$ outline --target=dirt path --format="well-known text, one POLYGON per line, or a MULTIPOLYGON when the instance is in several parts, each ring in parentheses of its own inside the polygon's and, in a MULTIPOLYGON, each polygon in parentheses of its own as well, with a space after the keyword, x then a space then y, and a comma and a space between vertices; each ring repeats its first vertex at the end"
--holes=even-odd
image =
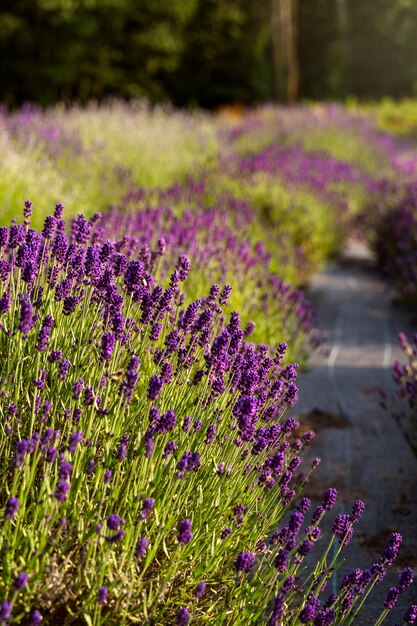
MULTIPOLYGON (((357 528, 355 539, 345 552, 346 564, 338 572, 337 582, 329 592, 336 592, 343 573, 357 567, 368 567, 379 558, 390 532, 398 530, 405 538, 399 554, 398 566, 417 566, 417 464, 396 424, 379 405, 378 388, 392 388, 391 365, 395 359, 403 360, 397 339, 398 331, 411 332, 410 319, 394 300, 387 287, 374 268, 370 254, 363 244, 352 242, 348 246, 342 262, 315 276, 308 294, 317 311, 318 325, 323 333, 323 345, 310 361, 309 369, 299 377, 300 399, 296 409, 316 432, 316 439, 311 449, 311 456, 322 456, 322 461, 306 493, 316 501, 320 498, 324 486, 335 486, 339 493, 338 513, 349 513, 354 499, 359 498, 366 502, 366 511, 357 528)), ((381 609, 387 588, 396 583, 396 574, 391 574, 370 596, 365 616, 357 621, 357 626, 370 626, 381 609)), ((399 607, 384 624, 402 623, 402 614, 410 602, 417 603, 417 582, 400 600, 399 607)))

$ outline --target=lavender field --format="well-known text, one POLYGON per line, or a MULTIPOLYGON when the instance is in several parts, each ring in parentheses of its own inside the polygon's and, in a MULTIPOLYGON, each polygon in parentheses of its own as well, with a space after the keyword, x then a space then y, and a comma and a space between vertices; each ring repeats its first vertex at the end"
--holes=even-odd
MULTIPOLYGON (((174 625, 372 626, 417 623, 416 554, 401 558, 402 535, 393 528, 378 555, 365 566, 349 560, 347 546, 355 541, 367 503, 356 497, 341 507, 332 474, 313 479, 321 458, 311 456, 315 424, 299 415, 297 378, 323 343, 306 290, 316 273, 339 260, 348 242, 361 242, 376 260, 377 268, 413 323, 417 298, 417 148, 410 133, 399 134, 388 124, 385 109, 346 108, 338 105, 231 107, 214 114, 115 101, 106 104, 43 109, 30 105, 0 112, 0 289, 1 535, 0 624, 87 626, 135 624, 174 625), (384 590, 376 618, 366 611, 375 590, 384 590)), ((394 386, 372 391, 417 457, 417 334, 408 338, 397 328, 404 359, 390 364, 394 386)), ((320 381, 317 387, 317 407, 322 402, 320 381)), ((408 102, 403 109, 404 120, 410 117, 408 102)))

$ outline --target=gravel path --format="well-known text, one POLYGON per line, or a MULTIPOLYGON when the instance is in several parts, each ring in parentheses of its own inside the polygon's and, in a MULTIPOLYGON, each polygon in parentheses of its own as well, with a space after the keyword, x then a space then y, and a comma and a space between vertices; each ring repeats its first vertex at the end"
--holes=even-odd
MULTIPOLYGON (((366 512, 358 525, 355 538, 345 551, 346 564, 337 573, 337 582, 329 592, 335 592, 344 573, 355 567, 368 567, 379 558, 390 532, 398 530, 405 538, 400 550, 396 572, 406 565, 417 566, 417 464, 396 424, 379 405, 378 388, 392 388, 391 365, 395 359, 403 360, 397 339, 398 331, 411 333, 412 329, 408 315, 393 299, 386 285, 374 268, 369 251, 361 242, 350 242, 340 263, 315 276, 308 294, 317 311, 318 325, 323 334, 323 344, 310 361, 308 370, 299 376, 300 399, 295 410, 316 433, 316 438, 310 450, 311 457, 322 456, 322 461, 305 492, 317 503, 325 486, 335 486, 339 493, 338 513, 349 513, 354 499, 359 498, 366 502, 366 512)), ((371 626, 379 613, 388 587, 395 583, 397 576, 393 573, 375 589, 369 600, 364 617, 357 620, 357 626, 371 626)), ((384 624, 402 623, 402 615, 410 602, 417 603, 417 582, 400 600, 398 608, 384 624)))

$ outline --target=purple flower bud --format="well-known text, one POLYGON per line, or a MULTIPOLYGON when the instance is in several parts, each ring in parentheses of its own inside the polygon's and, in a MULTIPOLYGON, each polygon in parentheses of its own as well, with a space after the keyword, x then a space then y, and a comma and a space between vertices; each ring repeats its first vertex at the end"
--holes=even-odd
POLYGON ((70 435, 68 447, 68 451, 71 453, 75 452, 78 445, 82 440, 83 438, 83 433, 82 431, 78 431, 70 435))
POLYGON ((143 537, 144 538, 139 538, 136 543, 135 549, 135 553, 134 553, 136 558, 139 559, 143 558, 147 550, 149 545, 149 541, 147 538, 143 537))
POLYGON ((60 462, 59 473, 59 478, 65 480, 66 480, 71 476, 73 468, 71 463, 63 460, 60 462))
POLYGON ((3 622, 6 622, 11 619, 12 615, 12 610, 13 606, 11 602, 4 600, 0 605, 0 624, 4 625, 3 624, 3 622))
POLYGON ((71 232, 72 238, 76 243, 81 244, 85 244, 88 240, 91 234, 92 227, 90 223, 86 219, 83 215, 79 214, 74 220, 73 218, 71 232))
POLYGON ((14 519, 15 516, 20 506, 18 498, 11 496, 8 500, 5 506, 5 514, 4 514, 6 519, 10 520, 14 519))
POLYGON ((78 379, 73 385, 73 391, 72 396, 74 400, 78 400, 79 399, 84 385, 84 380, 82 379, 78 379))
POLYGON ((42 615, 38 610, 34 610, 29 617, 29 619, 27 623, 27 626, 39 626, 43 619, 42 615))
POLYGON ((399 574, 398 580, 399 582, 399 588, 401 593, 407 589, 413 582, 413 571, 411 568, 407 567, 399 574))
POLYGON ((152 510, 154 505, 154 499, 152 498, 148 498, 143 500, 142 507, 142 513, 139 517, 143 520, 147 519, 147 518, 152 510))
POLYGON ((55 460, 57 455, 57 451, 55 447, 53 446, 48 446, 45 453, 45 461, 48 463, 53 463, 55 460))
POLYGON ((194 597, 198 598, 198 599, 202 598, 206 591, 207 587, 206 583, 202 581, 197 584, 194 590, 194 597))
POLYGON ((237 571, 241 571, 247 574, 255 563, 255 557, 253 553, 249 552, 241 552, 237 557, 234 563, 234 566, 237 571))
POLYGON ((336 502, 337 498, 337 490, 333 488, 329 488, 326 492, 323 499, 323 508, 328 511, 330 511, 334 506, 336 502))
POLYGON ((226 304, 228 300, 232 290, 232 287, 229 285, 225 285, 222 290, 220 296, 219 300, 219 304, 222 306, 226 304))
POLYGON ((190 614, 186 607, 181 607, 177 613, 176 618, 176 624, 179 626, 187 626, 190 620, 190 614))
POLYGON ((107 519, 107 524, 110 529, 113 530, 117 531, 119 529, 120 525, 124 523, 124 520, 121 518, 116 514, 111 514, 107 519))
POLYGON ((162 389, 163 385, 163 379, 158 376, 154 375, 150 377, 148 388, 148 399, 155 401, 158 397, 162 389))
POLYGON ((51 238, 55 228, 57 220, 54 216, 47 216, 45 219, 44 223, 44 227, 42 231, 42 234, 45 239, 49 239, 51 238))
POLYGON ((97 597, 97 601, 99 605, 103 605, 107 602, 108 598, 108 588, 105 586, 101 586, 98 590, 97 597))
POLYGON ((179 522, 177 537, 178 541, 183 544, 187 544, 193 539, 193 535, 191 531, 191 521, 188 519, 184 519, 179 522))
POLYGON ((14 580, 13 582, 13 586, 15 589, 20 591, 24 589, 29 579, 29 576, 24 572, 20 572, 14 580))
POLYGON ((66 500, 67 496, 70 486, 65 480, 62 479, 58 481, 58 482, 52 495, 57 500, 62 502, 66 500))
POLYGON ((319 606, 316 602, 320 603, 317 598, 313 598, 310 602, 306 604, 302 611, 300 612, 299 617, 300 621, 304 624, 306 624, 311 621, 314 620, 317 615, 319 606), (318 601, 313 603, 313 600, 318 601))
POLYGON ((404 617, 404 620, 406 624, 413 624, 416 622, 417 618, 417 605, 410 605, 407 610, 404 617))
POLYGON ((101 339, 101 352, 100 356, 102 360, 107 360, 111 359, 114 350, 115 344, 116 339, 113 333, 105 333, 101 339))
POLYGON ((281 549, 276 556, 274 561, 274 565, 277 569, 280 572, 284 572, 286 571, 287 561, 288 551, 281 549))
POLYGON ((58 378, 61 382, 62 381, 66 380, 70 364, 68 360, 64 359, 60 362, 58 373, 58 378))
POLYGON ((20 296, 20 313, 19 330, 24 334, 28 333, 32 325, 33 317, 33 309, 32 305, 30 301, 27 297, 20 296))
POLYGON ((397 587, 392 587, 388 590, 386 599, 384 602, 384 607, 389 610, 391 610, 395 605, 397 601, 400 594, 400 589, 397 587))
POLYGON ((231 528, 226 528, 221 532, 220 537, 222 540, 226 539, 227 536, 230 535, 232 531, 231 528))
POLYGON ((351 518, 353 522, 357 522, 359 520, 363 513, 365 509, 365 504, 363 501, 359 500, 355 500, 353 507, 352 512, 351 518))

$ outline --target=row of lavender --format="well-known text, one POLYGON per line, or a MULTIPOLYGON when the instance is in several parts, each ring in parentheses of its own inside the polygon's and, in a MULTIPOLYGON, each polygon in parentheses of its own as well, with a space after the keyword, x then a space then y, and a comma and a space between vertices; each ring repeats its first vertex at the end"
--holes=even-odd
MULTIPOLYGON (((2 557, 0 620, 3 624, 180 624, 315 624, 356 625, 362 604, 396 558, 402 537, 394 532, 380 559, 365 570, 355 569, 344 577, 337 593, 329 593, 327 586, 365 508, 357 499, 350 513, 333 516, 330 544, 318 549, 323 517, 331 516, 337 497, 336 489, 325 490, 322 503, 314 507, 301 491, 318 461, 303 469, 302 456, 314 433, 299 435, 297 419, 284 415, 297 399, 296 365, 283 365, 286 344, 274 349, 248 342, 249 328, 241 328, 238 312, 227 313, 231 287, 214 284, 190 304, 184 304, 191 266, 188 258, 182 254, 170 272, 164 262, 165 242, 140 248, 128 236, 119 234, 115 215, 74 218, 68 230, 59 204, 38 233, 30 227, 31 203, 26 202, 24 223, 0 229, 1 279, 4 292, 0 300, 1 330, 1 390, 2 527, 0 537, 2 557)), ((389 590, 375 626, 381 624, 413 580, 412 570, 406 567, 389 590)), ((403 616, 407 625, 417 621, 417 606, 412 605, 403 616)))
MULTIPOLYGON (((272 171, 285 179, 287 184, 306 184, 322 197, 327 197, 333 206, 345 211, 348 219, 352 217, 352 211, 346 211, 352 198, 356 200, 355 229, 368 239, 375 252, 379 266, 404 302, 414 311, 417 303, 417 150, 411 141, 396 138, 378 130, 373 120, 363 115, 348 114, 340 107, 282 110, 267 107, 246 118, 243 123, 232 131, 231 138, 244 153, 253 150, 253 146, 267 145, 261 150, 242 161, 254 171, 258 169, 272 171), (340 157, 340 147, 334 139, 334 132, 339 140, 345 141, 349 163, 333 157, 340 157), (305 152, 309 148, 320 148, 320 152, 305 152), (340 198, 340 184, 344 190, 349 192, 340 198), (287 154, 298 157, 288 159, 287 154), (360 194, 365 189, 365 197, 360 194)), ((410 342, 401 332, 398 339, 405 354, 404 363, 395 362, 392 375, 397 386, 396 398, 388 397, 386 391, 381 391, 383 403, 395 417, 413 451, 417 456, 417 353, 415 336, 410 342)))
MULTIPOLYGON (((324 588, 364 506, 357 501, 351 514, 335 518, 331 544, 303 574, 304 560, 317 542, 322 515, 334 506, 335 490, 331 490, 302 530, 309 502, 299 497, 307 475, 298 472, 302 451, 313 435, 297 438, 295 420, 282 415, 295 398, 295 367, 282 364, 285 337, 297 358, 302 355, 305 335, 311 335, 311 312, 302 295, 266 268, 297 281, 306 280, 311 268, 339 248, 353 207, 374 179, 367 170, 316 150, 309 152, 280 140, 281 146, 258 145, 264 131, 280 127, 265 109, 266 120, 232 130, 217 165, 166 189, 137 187, 127 169, 118 172, 125 198, 101 218, 75 219, 69 240, 59 211, 46 221, 41 237, 30 229, 28 204, 24 226, 2 231, 2 354, 16 355, 4 363, 3 384, 5 507, 3 621, 19 623, 60 622, 115 623, 218 623, 355 624, 360 606, 396 554, 401 537, 393 536, 380 562, 365 571, 357 570, 345 579, 337 597, 323 597, 324 588), (221 311, 228 297, 230 310, 240 310, 245 323, 241 331, 237 314, 226 324, 221 311), (234 283, 234 291, 217 289, 216 283, 234 283), (195 267, 188 278, 188 259, 178 253, 187 254, 195 267), (274 343, 269 349, 258 341, 274 343)), ((378 625, 411 581, 412 572, 407 568, 389 593, 378 625)), ((412 607, 404 619, 412 624, 417 610, 412 607)))

